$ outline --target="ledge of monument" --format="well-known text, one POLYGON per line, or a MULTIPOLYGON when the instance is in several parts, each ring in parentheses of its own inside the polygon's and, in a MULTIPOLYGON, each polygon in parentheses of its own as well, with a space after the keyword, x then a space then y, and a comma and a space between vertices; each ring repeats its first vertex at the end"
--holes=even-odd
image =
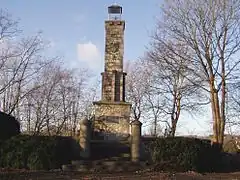
POLYGON ((80 124, 85 125, 86 125, 90 122, 87 118, 83 118, 85 119, 80 120, 80 124))
POLYGON ((142 124, 139 120, 135 120, 131 122, 131 125, 142 125, 142 124))
POLYGON ((112 101, 105 101, 102 100, 98 101, 94 101, 93 104, 96 105, 94 104, 98 105, 102 104, 111 105, 127 105, 127 106, 131 105, 131 103, 122 101, 118 102, 112 101))

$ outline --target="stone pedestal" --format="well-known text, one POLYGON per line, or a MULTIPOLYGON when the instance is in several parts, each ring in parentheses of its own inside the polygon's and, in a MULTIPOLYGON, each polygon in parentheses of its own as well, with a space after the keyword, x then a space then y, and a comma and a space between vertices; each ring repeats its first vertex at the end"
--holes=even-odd
POLYGON ((81 147, 81 152, 80 154, 82 158, 89 158, 90 156, 90 139, 91 139, 90 135, 91 129, 90 125, 90 121, 86 119, 84 119, 80 121, 80 126, 79 139, 80 149, 81 147))
POLYGON ((105 138, 115 139, 117 140, 122 137, 129 136, 129 125, 131 109, 131 105, 130 103, 122 102, 115 102, 97 101, 99 102, 94 102, 95 110, 94 130, 94 131, 103 133, 103 135, 107 136, 109 136, 105 138))
POLYGON ((140 160, 140 153, 141 137, 141 129, 142 123, 140 121, 134 120, 136 121, 131 122, 131 158, 132 162, 139 162, 140 160))

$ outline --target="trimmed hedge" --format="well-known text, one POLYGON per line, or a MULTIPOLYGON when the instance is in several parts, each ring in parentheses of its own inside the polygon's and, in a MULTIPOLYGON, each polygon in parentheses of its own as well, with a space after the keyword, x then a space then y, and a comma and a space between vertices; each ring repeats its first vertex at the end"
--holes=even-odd
POLYGON ((168 137, 166 138, 159 138, 150 144, 150 150, 152 157, 153 162, 156 163, 155 170, 160 171, 182 171, 180 172, 188 171, 207 172, 216 171, 220 168, 218 166, 219 158, 221 153, 220 150, 211 146, 210 141, 193 138, 179 137, 168 137))
POLYGON ((65 164, 69 164, 71 160, 75 160, 80 158, 79 153, 80 149, 78 144, 75 140, 70 137, 52 136, 35 136, 23 135, 19 135, 5 141, 2 145, 0 149, 0 166, 7 168, 15 168, 19 169, 24 168, 24 169, 43 170, 56 169, 61 168, 61 165, 65 164))
POLYGON ((12 116, 3 112, 0 111, 0 140, 5 140, 17 135, 20 134, 20 125, 18 121, 12 116))

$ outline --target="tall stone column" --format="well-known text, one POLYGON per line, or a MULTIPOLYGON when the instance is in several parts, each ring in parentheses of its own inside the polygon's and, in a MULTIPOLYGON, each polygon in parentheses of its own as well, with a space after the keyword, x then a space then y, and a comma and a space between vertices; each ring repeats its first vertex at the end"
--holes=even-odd
POLYGON ((140 121, 136 120, 131 122, 131 161, 134 162, 139 162, 140 160, 140 152, 141 136, 141 129, 142 123, 140 121))
POLYGON ((91 139, 90 134, 91 129, 90 126, 90 121, 86 118, 80 121, 79 143, 80 145, 81 150, 81 153, 80 154, 82 158, 89 158, 90 156, 90 137, 91 139))
MULTIPOLYGON (((102 74, 102 97, 100 101, 94 102, 93 101, 95 114, 94 125, 94 130, 97 131, 103 130, 109 132, 118 136, 118 134, 125 134, 129 135, 129 127, 131 107, 130 103, 126 102, 125 95, 125 78, 126 74, 123 70, 124 44, 125 21, 121 19, 122 7, 118 5, 112 5, 108 7, 109 18, 105 22, 105 48, 104 67, 104 71, 102 74)), ((117 137, 116 140, 120 140, 117 137)))

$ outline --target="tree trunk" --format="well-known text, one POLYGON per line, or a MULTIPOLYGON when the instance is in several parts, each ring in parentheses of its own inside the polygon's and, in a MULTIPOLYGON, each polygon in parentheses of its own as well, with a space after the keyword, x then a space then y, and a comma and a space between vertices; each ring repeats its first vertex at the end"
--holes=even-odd
POLYGON ((223 143, 224 135, 224 129, 223 127, 225 126, 224 117, 222 116, 225 116, 220 114, 222 113, 220 112, 225 111, 221 109, 220 102, 218 95, 218 91, 216 89, 212 88, 211 89, 211 103, 212 109, 213 127, 213 133, 212 144, 215 144, 219 146, 220 147, 222 147, 223 143))
POLYGON ((174 137, 176 132, 177 122, 176 120, 172 120, 172 125, 170 135, 172 137, 174 137))

